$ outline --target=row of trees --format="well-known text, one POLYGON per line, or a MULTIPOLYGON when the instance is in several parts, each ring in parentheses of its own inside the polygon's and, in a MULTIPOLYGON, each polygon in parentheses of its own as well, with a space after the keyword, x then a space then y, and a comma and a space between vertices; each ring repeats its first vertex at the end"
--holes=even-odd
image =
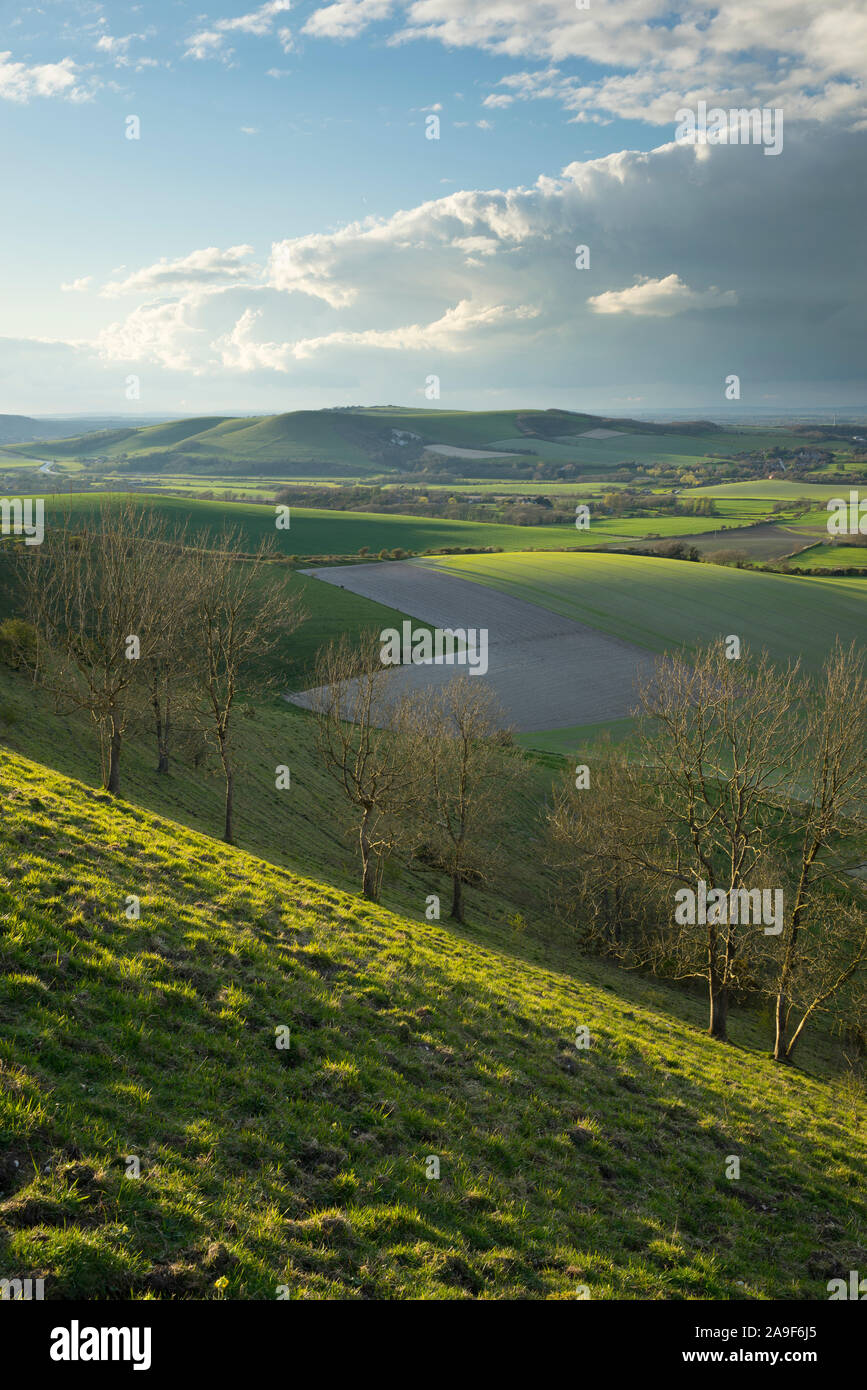
MULTIPOLYGON (((598 748, 588 766, 553 789, 541 839, 527 819, 528 853, 546 857, 558 884, 555 906, 583 948, 667 978, 702 980, 708 992, 710 1033, 725 1038, 730 1001, 764 994, 772 1000, 776 1058, 788 1061, 810 1021, 831 1009, 863 1029, 867 932, 864 889, 867 720, 867 680, 859 651, 837 647, 819 677, 806 676, 797 664, 782 671, 766 658, 729 660, 720 646, 664 660, 640 693, 642 714, 628 746, 598 748), (769 888, 781 891, 783 908, 773 935, 754 922, 715 917, 683 922, 672 909, 675 893, 700 886, 729 900, 769 888)), ((203 546, 127 499, 74 526, 51 529, 41 547, 15 547, 16 581, 25 622, 4 626, 3 640, 65 712, 84 711, 98 731, 105 789, 119 795, 124 744, 131 730, 151 729, 159 774, 167 774, 174 756, 206 740, 219 757, 225 785, 224 839, 233 844, 234 764, 232 738, 240 704, 280 681, 276 648, 305 618, 294 587, 266 544, 250 557, 240 536, 226 533, 203 546)), ((316 749, 352 816, 363 894, 376 901, 389 858, 421 864, 449 876, 452 918, 463 922, 465 886, 484 883, 506 869, 493 846, 528 766, 510 739, 502 712, 485 681, 469 675, 408 691, 381 662, 379 637, 372 631, 358 646, 345 636, 320 652, 311 699, 316 749)))
POLYGON ((722 646, 711 646, 689 661, 680 656, 663 659, 641 693, 642 716, 635 741, 626 749, 608 748, 583 777, 565 781, 557 790, 549 818, 552 858, 559 876, 561 905, 570 911, 587 946, 670 978, 701 978, 708 990, 710 1034, 725 1039, 730 999, 764 993, 773 1000, 774 1057, 789 1061, 808 1022, 835 1002, 863 1029, 867 956, 867 915, 862 877, 867 857, 864 814, 867 803, 867 689, 863 656, 854 648, 835 648, 818 679, 806 677, 796 663, 781 672, 768 658, 727 660, 722 646), (719 889, 729 903, 758 888, 781 891, 782 912, 770 935, 757 926, 709 911, 705 922, 678 922, 672 896, 683 887, 698 893, 703 882, 708 896, 719 889))
POLYGON ((224 840, 233 844, 234 765, 232 751, 233 721, 239 699, 273 683, 267 657, 280 637, 295 630, 305 615, 286 575, 269 563, 272 548, 264 542, 251 557, 239 532, 226 531, 209 545, 193 544, 183 529, 174 529, 156 512, 121 498, 105 506, 94 516, 50 530, 40 547, 15 547, 16 584, 26 620, 19 634, 17 659, 31 669, 35 681, 53 694, 58 712, 84 711, 98 732, 104 788, 113 795, 120 794, 122 753, 130 728, 149 724, 155 741, 158 773, 167 774, 177 741, 199 735, 216 748, 225 781, 224 840))
POLYGON ((505 727, 505 717, 489 687, 470 675, 459 675, 446 684, 396 696, 391 670, 382 664, 379 638, 371 631, 357 647, 344 636, 320 653, 311 704, 316 718, 316 744, 320 757, 355 811, 363 894, 374 901, 379 895, 384 863, 393 855, 411 856, 447 874, 452 886, 451 917, 464 921, 464 883, 489 881, 498 868, 492 835, 508 803, 509 787, 520 777, 521 763, 505 727))

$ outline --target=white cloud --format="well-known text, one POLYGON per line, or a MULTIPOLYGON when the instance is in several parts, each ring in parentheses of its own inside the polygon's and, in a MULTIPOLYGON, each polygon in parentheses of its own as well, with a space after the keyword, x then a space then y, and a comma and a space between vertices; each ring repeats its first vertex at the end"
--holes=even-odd
MULTIPOLYGON (((184 56, 201 61, 217 57, 227 59, 234 50, 224 48, 227 34, 237 33, 261 37, 272 34, 276 17, 291 10, 291 0, 268 0, 256 10, 239 16, 216 20, 211 26, 196 33, 190 38, 184 56)), ((278 30, 278 38, 285 53, 290 51, 292 46, 291 31, 285 27, 278 30)))
POLYGON ((60 62, 28 66, 24 63, 10 61, 12 56, 10 51, 0 53, 0 99, 26 104, 33 97, 58 97, 75 102, 88 101, 90 94, 80 83, 79 69, 71 58, 64 58, 60 62))
POLYGON ((129 294, 178 293, 194 290, 216 289, 255 278, 256 268, 247 262, 254 249, 246 244, 221 250, 215 246, 195 251, 187 256, 173 259, 163 258, 153 265, 139 269, 122 280, 110 280, 101 291, 103 297, 116 297, 129 294))
POLYGON ((867 117, 863 56, 867 48, 867 14, 857 0, 832 0, 819 6, 802 0, 739 0, 696 8, 682 0, 597 0, 581 11, 572 0, 340 0, 313 10, 304 31, 321 38, 354 38, 372 23, 393 18, 392 45, 417 40, 437 41, 448 48, 475 48, 513 59, 545 64, 545 68, 506 75, 486 101, 490 107, 504 107, 517 100, 555 99, 573 113, 576 121, 615 116, 671 125, 676 109, 700 99, 725 107, 764 105, 784 106, 787 118, 846 119, 854 125, 867 117), (560 66, 577 60, 616 72, 601 76, 564 73, 560 66))
POLYGON ((661 279, 640 278, 633 286, 622 290, 608 291, 589 298, 587 302, 596 314, 627 314, 658 317, 670 317, 690 310, 727 307, 737 303, 737 294, 733 291, 721 291, 714 286, 705 291, 695 291, 685 284, 676 273, 661 279))
POLYGON ((91 275, 77 278, 70 282, 62 283, 60 287, 63 292, 85 292, 94 279, 91 275))
POLYGON ((867 373, 863 327, 867 290, 858 278, 862 255, 858 214, 864 172, 847 143, 815 131, 808 142, 791 141, 770 180, 760 148, 668 144, 649 152, 626 151, 575 164, 524 187, 454 191, 383 218, 367 218, 333 231, 283 239, 255 259, 250 247, 208 248, 114 275, 103 293, 134 296, 132 311, 97 334, 87 350, 105 361, 136 361, 200 377, 241 375, 251 388, 275 377, 292 384, 358 383, 350 399, 410 399, 426 374, 459 359, 455 390, 534 391, 545 401, 577 388, 591 394, 598 385, 654 399, 652 382, 699 382, 703 400, 721 399, 725 375, 736 370, 752 400, 779 380, 856 380, 867 373), (590 246, 589 268, 575 267, 578 244, 590 246))
POLYGON ((388 18, 393 10, 392 0, 337 0, 339 1, 317 10, 311 15, 304 27, 304 32, 317 37, 347 39, 356 37, 372 23, 388 18))
POLYGON ((190 305, 183 300, 172 303, 146 304, 138 307, 124 320, 111 324, 99 333, 90 347, 103 361, 153 363, 177 371, 200 373, 206 368, 201 351, 196 351, 203 332, 189 321, 190 305))

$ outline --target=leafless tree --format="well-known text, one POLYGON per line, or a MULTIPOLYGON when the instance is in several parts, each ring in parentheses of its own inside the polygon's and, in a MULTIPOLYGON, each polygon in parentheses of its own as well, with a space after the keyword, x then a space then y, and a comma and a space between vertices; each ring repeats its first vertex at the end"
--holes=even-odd
POLYGON ((269 562, 275 551, 273 543, 262 542, 252 556, 245 551, 243 534, 238 529, 225 531, 211 546, 188 550, 194 631, 193 666, 201 698, 201 714, 219 755, 225 782, 224 841, 234 843, 233 820, 235 777, 232 740, 233 714, 238 700, 277 686, 280 677, 267 660, 281 639, 296 629, 306 617, 299 596, 290 590, 290 578, 269 562))
POLYGON ((867 914, 859 881, 851 878, 852 869, 864 867, 867 805, 867 690, 863 654, 853 645, 846 650, 838 643, 825 665, 820 681, 805 686, 806 738, 799 742, 801 753, 796 770, 796 793, 790 808, 796 832, 791 874, 793 885, 779 946, 775 1007, 775 1060, 789 1060, 806 1025, 867 963, 867 914))
POLYGON ((710 1034, 724 1039, 732 991, 771 988, 776 1000, 776 1058, 787 1059, 807 1022, 863 968, 867 947, 859 889, 849 873, 863 854, 865 771, 863 761, 867 721, 861 660, 854 650, 833 653, 818 684, 803 677, 797 664, 779 670, 765 654, 753 662, 745 648, 739 660, 728 660, 722 643, 699 650, 691 662, 682 656, 662 658, 640 694, 643 713, 633 745, 598 762, 595 789, 560 788, 550 814, 551 835, 562 855, 572 848, 597 888, 610 893, 617 945, 630 960, 676 978, 700 977, 708 985, 710 1034), (758 888, 780 890, 783 906, 779 930, 768 933, 729 909, 758 888), (729 904, 720 920, 678 921, 672 896, 681 886, 698 892, 701 882, 729 904))
POLYGON ((69 513, 48 531, 42 545, 22 558, 28 617, 39 633, 36 666, 40 679, 54 693, 59 709, 86 711, 99 732, 104 789, 118 796, 122 746, 142 673, 141 659, 159 626, 158 611, 167 599, 161 581, 166 533, 159 516, 125 497, 104 503, 94 517, 69 513))
POLYGON ((357 833, 363 895, 371 901, 379 899, 383 862, 406 832, 408 816, 417 794, 420 770, 413 757, 409 703, 393 698, 393 672, 381 662, 381 645, 375 631, 363 634, 357 647, 345 634, 322 650, 316 668, 312 705, 316 718, 316 746, 326 768, 339 784, 358 817, 357 833))
POLYGON ((451 918, 464 922, 464 885, 468 878, 483 880, 490 878, 496 859, 493 841, 495 829, 509 813, 509 790, 521 776, 521 756, 507 745, 508 732, 506 716, 492 690, 479 678, 463 673, 444 686, 412 701, 412 722, 419 744, 418 763, 426 773, 420 801, 426 846, 450 878, 452 886, 451 918))

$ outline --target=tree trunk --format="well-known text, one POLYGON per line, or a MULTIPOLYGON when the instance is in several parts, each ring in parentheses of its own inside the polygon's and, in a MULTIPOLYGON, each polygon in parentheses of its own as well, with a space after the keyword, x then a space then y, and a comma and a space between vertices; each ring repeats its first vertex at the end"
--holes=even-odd
POLYGON ((368 825, 369 814, 366 810, 363 816, 359 834, 359 841, 362 864, 362 891, 365 898, 371 901, 377 901, 377 888, 374 858, 372 854, 369 840, 368 825))
POLYGON ((168 741, 169 737, 169 715, 168 698, 166 704, 166 715, 164 721, 158 692, 154 690, 152 705, 154 712, 156 738, 158 750, 158 765, 157 770, 158 774, 167 774, 169 770, 168 741))
POLYGON ((781 980, 777 996, 775 1010, 775 1021, 776 1027, 774 1052, 773 1056, 775 1061, 787 1061, 789 1053, 787 1038, 787 1021, 788 1003, 786 989, 787 981, 781 980))
POLYGON ((120 761, 122 737, 114 715, 112 715, 109 751, 109 768, 106 789, 110 795, 118 796, 120 783, 120 761))
POLYGON ((463 912, 463 887, 461 875, 459 872, 452 875, 452 884, 453 888, 451 912, 451 918, 461 923, 464 921, 463 912))
POLYGON ((711 1036, 720 1040, 727 1040, 728 990, 726 986, 719 985, 715 978, 711 977, 709 984, 709 1024, 708 1031, 711 1036))
POLYGON ((225 815, 224 842, 230 845, 234 845, 233 830, 233 802, 234 780, 233 773, 228 755, 228 751, 222 739, 220 745, 220 754, 225 776, 225 815))

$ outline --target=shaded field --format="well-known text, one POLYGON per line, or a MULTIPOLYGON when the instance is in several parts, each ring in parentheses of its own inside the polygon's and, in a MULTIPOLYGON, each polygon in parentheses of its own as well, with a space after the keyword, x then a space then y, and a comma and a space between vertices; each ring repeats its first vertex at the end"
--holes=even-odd
POLYGON ((2 952, 0 1062, 0 1266, 8 1276, 45 1278, 47 1299, 491 1299, 569 1299, 585 1284, 592 1299, 826 1299, 828 1278, 865 1264, 864 1102, 835 1081, 818 1054, 804 1053, 813 1075, 776 1067, 764 1056, 753 1022, 732 1014, 732 1046, 704 1037, 700 1002, 592 962, 571 969, 530 964, 516 951, 489 949, 417 914, 402 917, 215 843, 4 751, 0 753, 0 948, 2 952), (730 1153, 744 1154, 742 1179, 725 1179, 730 1153), (574 1048, 576 1020, 590 1029, 590 1050, 574 1048), (140 896, 139 921, 123 912, 130 891, 140 896), (431 1155, 440 1161, 439 1179, 425 1178, 431 1155), (139 1159, 139 1179, 128 1178, 128 1156, 139 1159))

